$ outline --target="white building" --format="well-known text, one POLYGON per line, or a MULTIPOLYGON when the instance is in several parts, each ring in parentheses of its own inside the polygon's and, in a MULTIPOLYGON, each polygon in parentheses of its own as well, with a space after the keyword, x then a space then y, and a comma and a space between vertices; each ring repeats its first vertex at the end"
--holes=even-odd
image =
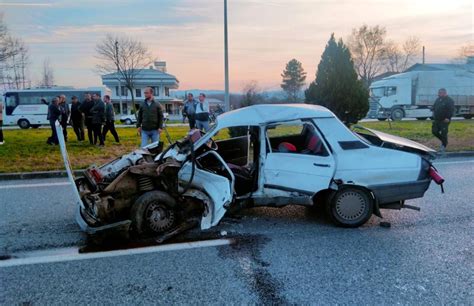
MULTIPOLYGON (((134 94, 136 103, 144 101, 144 90, 146 87, 150 87, 154 89, 155 97, 155 101, 160 102, 163 108, 163 110, 171 115, 179 115, 179 107, 183 104, 182 100, 170 96, 170 90, 179 88, 179 80, 173 75, 166 72, 166 62, 162 61, 158 61, 147 69, 140 69, 135 78, 135 89, 134 94)), ((101 76, 103 85, 111 89, 112 93, 111 98, 118 113, 129 114, 132 112, 133 108, 131 104, 131 98, 129 90, 124 85, 124 81, 119 73, 112 73, 101 76)))

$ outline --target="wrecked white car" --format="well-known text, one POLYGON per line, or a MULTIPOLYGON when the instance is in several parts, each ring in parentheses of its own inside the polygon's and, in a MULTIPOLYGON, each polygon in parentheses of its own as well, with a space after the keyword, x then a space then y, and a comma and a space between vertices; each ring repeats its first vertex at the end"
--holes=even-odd
POLYGON ((69 176, 75 187, 74 191, 77 201, 77 220, 84 232, 93 233, 119 228, 140 234, 173 235, 196 225, 206 229, 216 226, 228 211, 244 207, 267 206, 281 207, 287 205, 324 206, 335 224, 346 227, 356 227, 362 225, 374 214, 381 217, 380 209, 416 208, 405 204, 405 200, 423 197, 433 179, 440 184, 444 181, 429 161, 434 157, 434 151, 416 142, 363 128, 360 133, 352 132, 325 107, 302 104, 283 105, 257 105, 236 110, 220 115, 215 125, 206 133, 194 130, 183 140, 172 144, 162 152, 157 142, 98 167, 92 166, 85 171, 82 177, 74 178, 70 168, 63 140, 61 144, 69 176))

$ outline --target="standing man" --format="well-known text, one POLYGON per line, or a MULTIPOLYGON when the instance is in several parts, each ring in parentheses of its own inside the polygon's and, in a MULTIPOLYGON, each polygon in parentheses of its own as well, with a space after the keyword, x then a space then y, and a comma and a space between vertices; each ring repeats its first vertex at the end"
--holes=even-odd
POLYGON ((192 93, 190 93, 187 95, 187 99, 184 106, 183 112, 188 118, 190 129, 196 128, 195 127, 195 111, 197 103, 197 102, 194 98, 192 93))
POLYGON ((441 141, 440 152, 444 152, 447 146, 448 142, 448 129, 450 122, 455 110, 454 107, 454 101, 447 95, 447 91, 444 87, 438 90, 438 97, 435 102, 433 106, 433 113, 432 134, 436 137, 441 141))
POLYGON ((66 96, 64 95, 60 95, 59 98, 59 107, 61 114, 60 119, 60 123, 62 127, 65 141, 67 142, 67 128, 69 119, 70 111, 66 101, 66 96))
POLYGON ((2 127, 3 123, 3 103, 4 102, 0 101, 0 145, 3 145, 4 143, 3 131, 2 127))
POLYGON ((199 98, 199 102, 196 107, 195 113, 196 123, 196 128, 200 130, 204 130, 206 133, 209 129, 209 105, 207 101, 206 100, 206 96, 204 93, 200 93, 199 98))
POLYGON ((144 89, 145 101, 141 103, 140 108, 138 113, 137 124, 138 132, 141 136, 141 148, 145 147, 148 143, 148 139, 153 143, 159 141, 159 137, 162 130, 163 122, 163 112, 160 104, 154 101, 153 90, 150 86, 144 89))
POLYGON ((109 95, 105 95, 104 97, 105 107, 105 119, 106 119, 102 134, 102 137, 105 142, 107 131, 108 133, 109 129, 115 139, 116 142, 119 143, 119 138, 115 128, 114 121, 115 120, 114 115, 114 109, 109 95))
POLYGON ((91 109, 94 105, 94 103, 91 98, 91 94, 87 92, 84 96, 84 100, 81 104, 80 106, 80 110, 84 115, 85 124, 87 128, 88 132, 88 137, 90 144, 94 144, 93 139, 93 135, 92 116, 91 109))
POLYGON ((78 141, 83 141, 84 139, 84 123, 83 114, 80 110, 81 105, 76 96, 72 96, 71 111, 70 121, 76 135, 78 141))
POLYGON ((49 121, 50 127, 52 132, 51 136, 47 139, 47 144, 51 145, 55 144, 59 144, 58 137, 56 131, 55 122, 60 118, 61 114, 61 112, 58 105, 59 101, 58 97, 54 97, 48 108, 48 114, 47 118, 49 121))
POLYGON ((94 93, 92 97, 94 102, 94 106, 90 110, 92 117, 92 121, 93 139, 94 137, 93 144, 96 145, 97 143, 97 139, 99 139, 99 146, 104 146, 104 140, 102 136, 102 126, 105 121, 105 106, 104 102, 100 99, 100 94, 94 93))

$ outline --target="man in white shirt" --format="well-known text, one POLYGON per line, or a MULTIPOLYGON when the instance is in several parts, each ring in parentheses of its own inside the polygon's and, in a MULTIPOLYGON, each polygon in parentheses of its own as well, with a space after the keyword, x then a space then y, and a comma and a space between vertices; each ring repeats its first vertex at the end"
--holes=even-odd
POLYGON ((195 112, 196 124, 196 128, 200 130, 204 130, 206 133, 209 129, 209 105, 207 101, 206 100, 206 96, 204 93, 200 93, 199 98, 199 102, 196 106, 195 112))

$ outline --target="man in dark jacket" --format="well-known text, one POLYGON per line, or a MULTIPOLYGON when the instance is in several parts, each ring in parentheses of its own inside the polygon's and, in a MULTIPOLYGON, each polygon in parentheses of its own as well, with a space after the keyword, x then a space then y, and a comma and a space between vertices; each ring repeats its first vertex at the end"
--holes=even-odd
POLYGON ((80 110, 81 105, 76 96, 71 97, 71 112, 70 119, 71 125, 72 125, 78 141, 83 141, 84 139, 84 123, 83 114, 80 110))
POLYGON ((198 103, 194 98, 192 93, 188 93, 183 109, 183 114, 185 114, 188 118, 190 129, 191 129, 195 128, 196 120, 195 113, 196 115, 196 107, 198 103))
POLYGON ((97 139, 99 139, 99 146, 104 146, 104 140, 102 136, 102 126, 105 121, 105 105, 103 101, 101 99, 99 94, 95 93, 93 95, 94 106, 90 109, 90 112, 92 116, 92 121, 93 139, 94 137, 93 145, 97 144, 97 139))
POLYGON ((63 130, 63 133, 65 141, 67 141, 67 129, 69 118, 70 112, 69 107, 66 100, 66 96, 64 95, 60 95, 59 98, 59 107, 61 114, 61 115, 59 120, 63 130))
POLYGON ((163 114, 161 106, 159 103, 154 101, 153 90, 150 86, 144 89, 145 100, 140 106, 137 119, 137 124, 138 132, 141 136, 141 147, 145 147, 148 143, 149 138, 152 143, 159 141, 159 134, 161 133, 163 124, 163 114))
POLYGON ((55 124, 58 119, 60 118, 61 114, 58 104, 59 101, 58 98, 53 98, 53 100, 52 101, 48 107, 48 114, 47 118, 49 121, 52 133, 50 137, 47 140, 47 144, 51 145, 55 144, 59 144, 58 138, 57 136, 55 124))
POLYGON ((94 101, 92 101, 91 96, 91 94, 87 93, 84 96, 84 101, 81 103, 80 110, 84 115, 85 124, 87 128, 88 132, 88 137, 90 144, 93 144, 93 133, 92 118, 91 109, 94 105, 94 101))
POLYGON ((446 149, 448 142, 448 129, 450 122, 455 110, 454 107, 454 101, 448 96, 445 88, 441 88, 438 92, 438 97, 433 106, 433 113, 432 134, 440 140, 442 144, 441 145, 440 150, 442 153, 446 149))
POLYGON ((114 109, 109 95, 105 95, 104 97, 105 107, 105 119, 106 119, 102 134, 102 136, 105 142, 107 132, 110 130, 116 142, 119 143, 119 138, 114 125, 115 118, 114 109))

